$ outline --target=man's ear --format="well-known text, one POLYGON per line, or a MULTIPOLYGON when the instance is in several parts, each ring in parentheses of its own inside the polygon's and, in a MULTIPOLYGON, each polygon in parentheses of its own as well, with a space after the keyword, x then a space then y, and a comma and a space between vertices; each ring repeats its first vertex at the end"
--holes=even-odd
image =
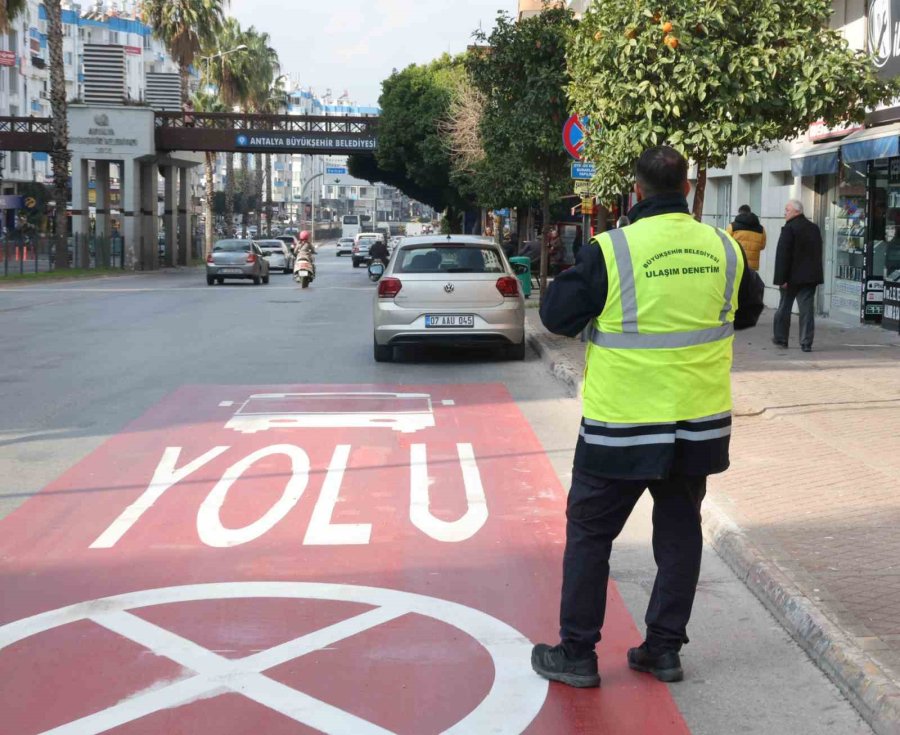
POLYGON ((645 197, 643 191, 641 187, 638 183, 634 183, 634 192, 636 193, 638 201, 642 201, 645 197))
POLYGON ((685 197, 688 197, 691 191, 691 184, 689 180, 685 179, 682 185, 682 190, 685 197))

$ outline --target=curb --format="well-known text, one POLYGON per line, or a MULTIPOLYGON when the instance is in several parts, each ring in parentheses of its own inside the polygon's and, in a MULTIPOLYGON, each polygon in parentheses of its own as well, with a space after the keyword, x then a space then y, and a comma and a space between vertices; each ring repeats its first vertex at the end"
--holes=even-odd
MULTIPOLYGON (((884 674, 880 667, 792 583, 788 575, 774 562, 766 558, 713 498, 708 495, 704 503, 703 529, 706 540, 737 576, 764 605, 821 670, 831 679, 878 735, 900 735, 900 685, 884 674)), ((570 396, 577 397, 580 393, 582 379, 580 371, 558 352, 548 337, 528 327, 527 341, 556 378, 565 385, 570 396)))

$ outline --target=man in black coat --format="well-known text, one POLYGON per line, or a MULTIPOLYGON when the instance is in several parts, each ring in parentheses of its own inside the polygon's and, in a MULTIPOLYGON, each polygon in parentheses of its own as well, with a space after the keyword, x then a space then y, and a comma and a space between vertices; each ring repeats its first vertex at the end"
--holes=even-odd
POLYGON ((791 199, 784 208, 786 224, 782 229, 777 247, 774 280, 774 284, 780 288, 780 303, 774 319, 773 343, 787 349, 792 310, 795 299, 798 304, 800 324, 800 345, 803 352, 811 352, 814 335, 815 292, 818 285, 824 283, 822 237, 819 227, 804 216, 802 203, 791 199))

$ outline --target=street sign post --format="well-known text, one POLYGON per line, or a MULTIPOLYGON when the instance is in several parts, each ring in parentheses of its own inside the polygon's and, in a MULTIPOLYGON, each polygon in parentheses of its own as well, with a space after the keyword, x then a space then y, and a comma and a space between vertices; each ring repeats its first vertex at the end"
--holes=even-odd
POLYGON ((587 195, 591 193, 591 186, 590 181, 578 180, 573 181, 573 190, 575 194, 580 195, 587 195))
POLYGON ((571 178, 577 180, 591 180, 595 175, 595 167, 593 163, 578 162, 578 163, 571 163, 571 178))
POLYGON ((583 157, 583 149, 585 142, 585 131, 588 121, 588 117, 580 117, 576 115, 572 115, 564 124, 562 134, 564 147, 571 157, 580 161, 583 157))

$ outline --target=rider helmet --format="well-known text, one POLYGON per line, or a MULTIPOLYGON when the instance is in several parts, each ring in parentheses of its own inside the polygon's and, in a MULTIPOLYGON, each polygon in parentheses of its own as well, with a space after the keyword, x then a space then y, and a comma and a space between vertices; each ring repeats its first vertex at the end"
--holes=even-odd
POLYGON ((309 241, 310 237, 310 233, 308 231, 304 230, 299 233, 298 239, 301 242, 309 241))

